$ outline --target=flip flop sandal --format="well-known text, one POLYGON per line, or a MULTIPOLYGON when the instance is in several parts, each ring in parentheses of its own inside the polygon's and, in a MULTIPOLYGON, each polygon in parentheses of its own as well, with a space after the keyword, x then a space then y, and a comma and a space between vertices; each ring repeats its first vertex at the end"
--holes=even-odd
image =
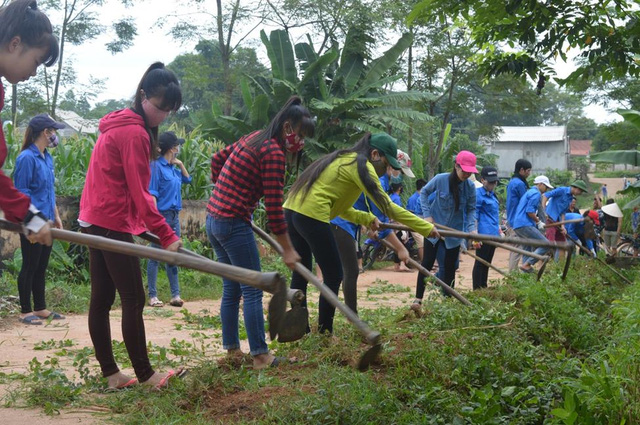
POLYGON ((65 318, 66 317, 56 312, 51 312, 46 318, 42 318, 45 320, 64 320, 65 318))
POLYGON ((24 324, 33 325, 42 325, 42 318, 35 315, 30 315, 23 318, 19 318, 19 321, 24 324))
POLYGON ((167 374, 154 388, 156 390, 161 390, 167 388, 168 388, 170 379, 174 377, 178 378, 182 378, 187 374, 187 370, 183 368, 182 369, 176 370, 169 370, 167 374))
POLYGON ((157 299, 153 300, 152 299, 149 303, 149 306, 154 307, 163 307, 164 305, 165 304, 161 301, 157 299))
POLYGON ((289 364, 293 362, 288 358, 281 356, 275 356, 270 365, 269 364, 269 368, 276 368, 280 366, 282 364, 289 364))
POLYGON ((133 378, 123 384, 121 384, 115 387, 109 387, 104 391, 107 392, 119 392, 119 391, 127 389, 137 385, 138 384, 138 380, 137 378, 133 378))

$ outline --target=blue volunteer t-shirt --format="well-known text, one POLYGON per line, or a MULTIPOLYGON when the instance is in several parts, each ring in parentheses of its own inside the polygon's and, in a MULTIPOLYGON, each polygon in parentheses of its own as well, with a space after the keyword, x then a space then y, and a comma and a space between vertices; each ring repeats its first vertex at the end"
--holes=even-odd
POLYGON ((519 202, 514 216, 513 229, 530 226, 535 226, 535 222, 526 213, 536 213, 540 205, 541 193, 537 187, 533 187, 526 192, 519 202))
POLYGON ((151 176, 149 188, 149 192, 156 198, 158 211, 166 211, 173 210, 180 211, 182 208, 181 189, 181 185, 190 183, 192 178, 183 176, 181 171, 176 167, 168 162, 163 156, 151 163, 151 176))

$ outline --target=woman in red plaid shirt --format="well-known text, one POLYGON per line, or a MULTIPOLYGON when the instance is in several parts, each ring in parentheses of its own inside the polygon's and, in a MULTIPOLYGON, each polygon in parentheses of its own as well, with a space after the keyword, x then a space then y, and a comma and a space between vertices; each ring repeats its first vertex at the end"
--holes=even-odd
MULTIPOLYGON (((235 143, 214 154, 211 165, 214 187, 208 206, 206 226, 208 237, 216 253, 218 261, 253 270, 260 271, 260 260, 254 235, 250 224, 252 213, 263 196, 269 228, 283 248, 285 265, 293 269, 300 257, 291 244, 282 208, 286 157, 288 153, 294 156, 304 147, 304 137, 314 137, 315 123, 299 97, 292 97, 278 113, 267 128, 245 136, 235 143)), ((241 356, 238 327, 239 302, 242 297, 245 325, 254 367, 258 369, 277 365, 282 359, 271 354, 266 343, 262 299, 262 291, 229 279, 223 279, 223 292, 221 311, 223 346, 230 356, 241 356)))

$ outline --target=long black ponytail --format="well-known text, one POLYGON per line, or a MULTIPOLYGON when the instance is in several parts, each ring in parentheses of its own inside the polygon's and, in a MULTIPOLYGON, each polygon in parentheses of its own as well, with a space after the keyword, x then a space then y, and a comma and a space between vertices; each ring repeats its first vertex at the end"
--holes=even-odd
POLYGON ((151 146, 151 158, 155 160, 158 156, 158 127, 150 127, 142 105, 143 98, 161 97, 162 101, 160 105, 161 109, 166 110, 177 111, 180 107, 182 103, 182 95, 179 82, 175 74, 170 70, 166 68, 162 62, 155 62, 146 70, 138 85, 135 96, 133 100, 133 110, 143 118, 145 125, 150 136, 151 146))
POLYGON ((345 165, 350 165, 356 162, 357 166, 358 175, 368 193, 373 199, 376 205, 382 210, 385 215, 389 215, 390 206, 388 200, 384 193, 379 188, 378 182, 371 177, 367 164, 373 149, 369 142, 372 134, 368 133, 350 148, 339 150, 326 155, 315 161, 302 173, 291 187, 288 196, 293 197, 300 193, 303 202, 308 193, 323 171, 335 160, 340 156, 350 153, 357 153, 355 160, 345 165))

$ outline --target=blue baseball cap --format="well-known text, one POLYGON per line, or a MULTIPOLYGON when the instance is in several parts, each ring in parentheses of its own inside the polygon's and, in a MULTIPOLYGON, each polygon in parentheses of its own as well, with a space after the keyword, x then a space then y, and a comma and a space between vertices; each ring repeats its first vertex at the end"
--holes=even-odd
POLYGON ((47 114, 40 114, 33 117, 30 121, 28 125, 34 132, 38 133, 48 128, 61 129, 65 128, 67 126, 63 123, 54 120, 47 114))

